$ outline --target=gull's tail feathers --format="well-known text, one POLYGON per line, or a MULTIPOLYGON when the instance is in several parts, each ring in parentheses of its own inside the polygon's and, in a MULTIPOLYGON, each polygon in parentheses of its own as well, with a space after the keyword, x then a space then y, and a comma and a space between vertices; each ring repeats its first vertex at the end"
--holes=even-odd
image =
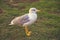
POLYGON ((14 25, 10 23, 9 25, 14 25))
POLYGON ((14 25, 13 21, 10 21, 12 22, 8 25, 14 25))

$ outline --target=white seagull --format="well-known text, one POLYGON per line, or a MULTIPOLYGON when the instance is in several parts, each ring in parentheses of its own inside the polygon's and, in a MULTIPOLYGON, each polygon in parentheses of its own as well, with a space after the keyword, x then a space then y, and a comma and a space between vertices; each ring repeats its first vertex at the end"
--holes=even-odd
POLYGON ((21 26, 21 24, 24 28, 25 26, 25 31, 27 36, 30 36, 31 35, 31 31, 28 30, 28 26, 34 23, 37 19, 37 13, 36 12, 41 11, 36 9, 37 8, 30 8, 29 11, 29 13, 21 16, 19 16, 13 19, 9 25, 16 25, 21 26))

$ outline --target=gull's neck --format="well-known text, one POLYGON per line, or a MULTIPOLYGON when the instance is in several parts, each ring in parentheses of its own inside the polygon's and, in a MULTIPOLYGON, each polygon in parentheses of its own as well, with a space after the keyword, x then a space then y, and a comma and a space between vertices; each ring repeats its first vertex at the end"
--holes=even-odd
POLYGON ((31 20, 36 20, 37 19, 37 15, 35 11, 34 13, 29 13, 28 15, 31 20))
POLYGON ((33 16, 37 16, 36 12, 29 12, 29 14, 27 15, 33 16))
POLYGON ((29 14, 36 14, 36 12, 29 12, 29 14))

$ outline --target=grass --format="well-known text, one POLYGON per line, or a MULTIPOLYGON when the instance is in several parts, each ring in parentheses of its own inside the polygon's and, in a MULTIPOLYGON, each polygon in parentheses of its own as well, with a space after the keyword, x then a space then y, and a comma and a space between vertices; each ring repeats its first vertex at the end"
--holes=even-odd
POLYGON ((0 8, 3 8, 1 9, 5 10, 5 12, 0 14, 0 40, 60 40, 60 8, 59 10, 60 6, 59 4, 60 4, 59 2, 60 0, 40 0, 36 2, 30 3, 19 3, 18 7, 17 8, 15 7, 12 8, 12 7, 6 4, 1 0, 0 5, 1 5, 0 8), (22 14, 28 13, 29 8, 32 8, 30 7, 35 7, 41 10, 41 12, 38 12, 38 18, 37 22, 29 27, 29 28, 32 32, 32 35, 29 37, 27 37, 25 33, 24 28, 17 26, 10 26, 8 25, 13 18, 17 16, 24 15, 22 14), (26 7, 23 9, 21 9, 21 7, 26 7), (24 11, 24 12, 23 13, 23 11, 24 11))

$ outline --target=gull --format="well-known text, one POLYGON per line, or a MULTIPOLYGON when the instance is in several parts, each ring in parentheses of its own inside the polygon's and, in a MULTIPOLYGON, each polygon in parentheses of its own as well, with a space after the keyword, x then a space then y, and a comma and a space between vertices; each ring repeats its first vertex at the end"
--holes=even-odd
POLYGON ((30 36, 32 32, 30 30, 29 32, 28 26, 34 23, 35 23, 35 22, 37 19, 37 12, 41 11, 35 8, 30 8, 29 11, 30 12, 21 16, 15 17, 11 22, 9 25, 16 25, 21 26, 25 28, 25 32, 27 36, 30 36))

